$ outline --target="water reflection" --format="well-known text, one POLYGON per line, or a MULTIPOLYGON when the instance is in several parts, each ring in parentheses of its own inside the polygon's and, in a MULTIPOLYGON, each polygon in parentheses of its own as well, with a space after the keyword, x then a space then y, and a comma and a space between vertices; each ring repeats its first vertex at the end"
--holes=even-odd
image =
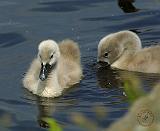
POLYGON ((21 43, 27 40, 26 39, 23 35, 17 33, 11 32, 9 33, 0 33, 0 42, 1 46, 0 47, 6 48, 7 47, 13 46, 21 43))
POLYGON ((98 85, 100 85, 100 87, 104 88, 117 87, 121 85, 121 83, 119 75, 117 71, 110 68, 112 67, 109 66, 104 64, 106 64, 107 63, 100 63, 98 64, 99 68, 98 66, 97 71, 96 73, 98 85))
POLYGON ((139 11, 139 9, 138 9, 132 4, 136 1, 134 0, 118 0, 118 4, 121 9, 126 13, 130 13, 139 11))
MULTIPOLYGON (((81 9, 91 7, 95 7, 97 3, 102 3, 106 2, 106 0, 80 0, 72 1, 66 0, 68 1, 62 1, 42 2, 38 4, 40 5, 44 5, 41 7, 39 7, 31 9, 33 11, 50 12, 69 12, 81 10, 81 9)), ((121 9, 126 13, 136 12, 140 10, 138 9, 132 4, 136 1, 134 0, 118 0, 118 4, 121 9)), ((107 1, 108 3, 109 1, 109 0, 107 1)))
POLYGON ((48 123, 46 123, 43 119, 43 118, 47 118, 45 117, 50 118, 51 118, 53 113, 55 110, 55 104, 53 103, 53 99, 44 98, 40 97, 37 97, 37 103, 38 111, 39 113, 37 117, 37 121, 40 127, 47 128, 49 127, 48 123))
POLYGON ((43 7, 33 8, 32 11, 36 11, 49 12, 69 12, 76 11, 80 10, 84 8, 92 7, 97 6, 94 4, 99 3, 106 2, 106 0, 91 0, 93 1, 89 0, 75 0, 77 1, 70 0, 72 1, 66 0, 68 1, 62 1, 46 2, 42 2, 39 4, 45 6, 43 7))
POLYGON ((12 116, 13 117, 11 113, 8 113, 8 111, 4 111, 6 110, 0 108, 0 131, 2 127, 7 128, 7 127, 11 127, 13 123, 13 122, 12 118, 13 120, 12 116))
MULTIPOLYGON (((114 69, 107 65, 104 64, 106 63, 101 63, 101 66, 98 66, 96 74, 97 78, 97 82, 100 87, 105 88, 113 88, 118 87, 116 88, 122 87, 122 89, 125 81, 126 80, 127 80, 129 75, 134 76, 136 76, 139 81, 140 79, 140 83, 143 83, 142 87, 143 87, 145 91, 149 91, 154 87, 156 83, 160 81, 159 76, 160 78, 160 74, 144 73, 128 71, 126 70, 114 69), (149 86, 146 86, 147 85, 149 86)), ((134 79, 133 80, 134 82, 134 79)))
POLYGON ((37 122, 40 127, 47 128, 49 127, 48 123, 47 123, 42 119, 45 118, 51 118, 54 112, 56 107, 55 106, 55 102, 53 102, 57 99, 54 100, 51 98, 40 97, 33 94, 26 89, 22 90, 24 91, 25 96, 24 96, 26 100, 28 100, 32 101, 32 105, 33 104, 35 103, 36 105, 38 114, 37 115, 37 122))

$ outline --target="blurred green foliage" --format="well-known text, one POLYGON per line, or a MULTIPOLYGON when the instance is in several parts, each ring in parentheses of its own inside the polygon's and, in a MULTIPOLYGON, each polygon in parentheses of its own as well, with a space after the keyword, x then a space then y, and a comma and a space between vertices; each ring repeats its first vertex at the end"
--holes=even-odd
POLYGON ((98 127, 97 123, 83 115, 82 113, 72 113, 71 118, 71 119, 74 123, 75 124, 86 130, 93 131, 98 131, 98 127))
POLYGON ((124 85, 123 85, 125 93, 127 97, 129 102, 132 103, 138 99, 139 98, 147 94, 145 92, 143 89, 140 81, 136 75, 131 74, 127 74, 127 77, 124 77, 124 75, 120 75, 122 76, 122 78, 124 85))
POLYGON ((51 118, 43 118, 43 120, 49 124, 49 131, 63 131, 59 124, 53 119, 51 118))

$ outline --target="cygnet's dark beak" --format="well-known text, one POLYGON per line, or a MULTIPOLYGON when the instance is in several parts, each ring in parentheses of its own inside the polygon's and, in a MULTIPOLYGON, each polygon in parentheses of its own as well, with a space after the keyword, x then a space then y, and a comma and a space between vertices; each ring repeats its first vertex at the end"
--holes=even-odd
POLYGON ((107 62, 103 61, 98 61, 97 64, 97 68, 108 67, 111 65, 107 62))
POLYGON ((39 78, 43 81, 47 79, 48 75, 50 72, 52 68, 52 66, 47 63, 46 65, 41 64, 41 69, 40 73, 39 78))
MULTIPOLYGON (((97 59, 98 64, 99 63, 103 63, 110 64, 110 62, 108 56, 98 56, 97 59)), ((109 54, 107 53, 106 51, 107 55, 109 54)))

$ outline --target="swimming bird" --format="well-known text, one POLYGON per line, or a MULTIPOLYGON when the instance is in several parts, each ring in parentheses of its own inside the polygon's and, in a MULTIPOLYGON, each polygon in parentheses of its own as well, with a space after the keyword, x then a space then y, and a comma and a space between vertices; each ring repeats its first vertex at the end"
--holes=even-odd
POLYGON ((110 34, 101 39, 98 45, 98 54, 97 59, 98 61, 107 62, 112 67, 121 69, 125 70, 141 72, 150 73, 160 73, 160 46, 158 45, 142 48, 141 40, 140 39, 137 34, 134 33, 130 31, 124 30, 126 31, 122 31, 115 33, 110 34))
POLYGON ((82 76, 82 69, 80 59, 80 52, 78 44, 71 40, 67 39, 65 40, 64 40, 58 44, 53 40, 45 40, 40 43, 38 49, 38 53, 37 57, 33 60, 30 66, 23 79, 23 83, 24 87, 34 94, 44 97, 57 97, 61 95, 63 90, 77 83, 81 80, 82 76))

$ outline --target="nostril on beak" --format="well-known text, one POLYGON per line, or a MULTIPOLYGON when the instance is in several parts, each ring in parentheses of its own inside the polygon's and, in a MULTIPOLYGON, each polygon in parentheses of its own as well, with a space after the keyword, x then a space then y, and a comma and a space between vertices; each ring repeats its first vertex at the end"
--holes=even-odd
POLYGON ((41 74, 39 78, 43 81, 45 80, 45 75, 43 74, 41 74))

